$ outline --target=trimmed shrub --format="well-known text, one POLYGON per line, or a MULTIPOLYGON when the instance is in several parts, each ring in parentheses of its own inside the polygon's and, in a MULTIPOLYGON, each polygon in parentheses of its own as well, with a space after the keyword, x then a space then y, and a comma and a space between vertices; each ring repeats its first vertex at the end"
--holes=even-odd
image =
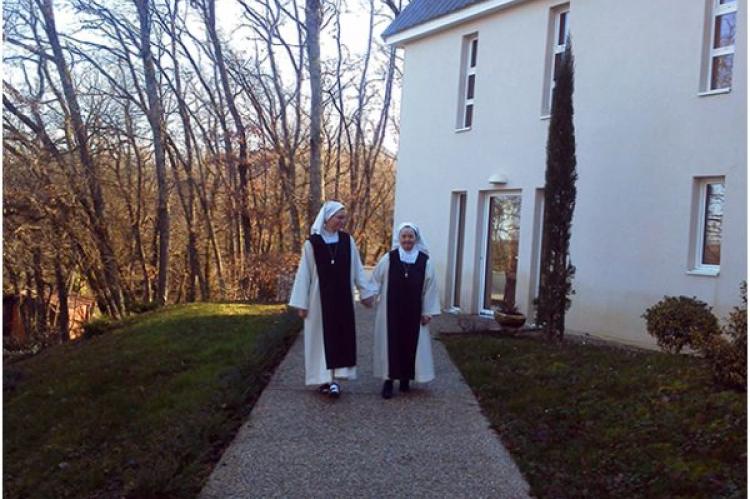
POLYGON ((663 300, 646 310, 642 317, 646 319, 648 333, 655 337, 660 348, 671 353, 678 353, 686 346, 699 349, 712 342, 721 332, 718 321, 707 304, 694 297, 690 298, 685 296, 673 297, 665 296, 663 300))
POLYGON ((150 302, 134 302, 130 307, 130 311, 137 314, 155 310, 159 307, 159 303, 154 301, 150 302))
POLYGON ((729 317, 727 323, 723 328, 724 335, 717 336, 705 344, 701 350, 710 363, 715 381, 725 387, 745 390, 747 385, 747 284, 743 282, 740 290, 742 305, 734 308, 729 317))
POLYGON ((740 294, 742 302, 742 305, 738 307, 734 307, 734 310, 730 314, 727 324, 724 328, 724 332, 735 342, 741 343, 742 342, 747 343, 747 284, 744 280, 740 286, 740 294))
POLYGON ((287 254, 272 254, 259 256, 249 259, 246 273, 241 281, 242 299, 246 301, 268 303, 286 302, 289 298, 300 256, 297 254, 285 253, 287 254))
POLYGON ((115 328, 115 323, 110 319, 106 317, 103 317, 95 319, 86 322, 83 326, 83 338, 89 338, 96 336, 101 335, 115 328))

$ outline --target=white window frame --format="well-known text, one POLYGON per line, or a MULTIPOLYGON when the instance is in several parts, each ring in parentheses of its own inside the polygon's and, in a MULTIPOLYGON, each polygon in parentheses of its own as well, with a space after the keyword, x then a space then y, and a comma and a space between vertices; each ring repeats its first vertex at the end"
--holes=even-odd
MULTIPOLYGON (((694 223, 695 231, 693 242, 693 258, 691 273, 706 275, 718 275, 720 270, 720 265, 706 264, 703 263, 703 254, 705 238, 707 192, 708 185, 719 183, 725 186, 725 177, 721 176, 713 177, 695 177, 695 184, 697 193, 694 223)), ((723 217, 722 219, 722 233, 723 231, 723 217)))
MULTIPOLYGON (((709 17, 710 27, 708 31, 710 35, 708 41, 708 55, 705 87, 707 92, 716 92, 727 91, 731 89, 731 83, 729 87, 712 88, 713 70, 713 62, 715 58, 727 55, 735 55, 736 49, 736 42, 730 46, 715 48, 714 45, 716 21, 719 16, 735 13, 735 22, 739 22, 739 17, 737 13, 737 0, 726 4, 721 4, 719 0, 710 0, 711 4, 711 16, 709 17)), ((733 70, 735 61, 733 61, 732 72, 732 76, 734 76, 733 70)))
POLYGON ((551 28, 549 32, 549 45, 547 64, 547 68, 545 82, 545 95, 543 101, 542 119, 550 116, 552 100, 552 95, 555 83, 555 60, 557 55, 565 52, 570 31, 570 4, 562 4, 552 8, 550 13, 551 19, 551 28), (559 43, 560 35, 561 19, 564 13, 566 15, 565 32, 565 41, 561 44, 559 43))
POLYGON ((536 189, 534 202, 535 202, 534 224, 532 245, 533 253, 531 266, 532 270, 532 276, 529 288, 529 317, 534 317, 536 310, 534 302, 539 296, 541 277, 541 271, 542 243, 544 228, 544 187, 536 189))
MULTIPOLYGON (((485 308, 484 304, 486 280, 487 274, 486 267, 486 263, 488 256, 489 228, 491 201, 492 197, 509 196, 516 196, 523 202, 522 191, 519 189, 511 189, 507 190, 495 190, 485 192, 482 201, 483 210, 482 221, 482 235, 480 239, 482 245, 480 249, 478 271, 479 269, 479 287, 476 299, 477 303, 477 309, 482 316, 494 316, 494 310, 485 308)), ((519 232, 519 250, 522 232, 519 232)), ((523 225, 519 225, 519 231, 523 231, 523 225)), ((518 309, 522 308, 517 301, 518 309)), ((517 292, 516 298, 519 297, 517 292)))
POLYGON ((466 215, 467 201, 467 191, 453 191, 451 194, 451 221, 449 233, 449 261, 448 278, 446 286, 447 293, 447 297, 446 301, 448 305, 447 311, 453 313, 458 313, 462 310, 461 301, 461 289, 463 284, 462 280, 464 271, 463 260, 465 252, 466 215))
POLYGON ((466 131, 472 128, 475 120, 476 110, 475 102, 476 92, 476 68, 478 64, 478 32, 463 37, 461 81, 459 99, 460 104, 456 127, 456 131, 466 131), (474 94, 472 98, 468 98, 469 84, 470 76, 474 76, 474 94), (472 118, 470 124, 466 125, 467 110, 470 105, 472 109, 472 118), (476 40, 476 54, 474 54, 474 43, 476 40), (476 63, 472 67, 472 55, 476 63))

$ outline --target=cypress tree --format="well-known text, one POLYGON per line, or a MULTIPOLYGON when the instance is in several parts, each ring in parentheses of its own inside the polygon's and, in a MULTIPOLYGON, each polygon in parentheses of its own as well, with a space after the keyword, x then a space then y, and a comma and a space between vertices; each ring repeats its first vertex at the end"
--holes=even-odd
POLYGON ((537 304, 537 323, 543 327, 548 338, 562 340, 565 328, 565 313, 571 304, 570 297, 573 293, 572 285, 575 269, 570 260, 569 245, 576 194, 575 183, 577 179, 573 115, 574 65, 571 42, 568 38, 566 49, 558 67, 553 92, 547 144, 547 159, 544 196, 544 215, 539 296, 537 304))

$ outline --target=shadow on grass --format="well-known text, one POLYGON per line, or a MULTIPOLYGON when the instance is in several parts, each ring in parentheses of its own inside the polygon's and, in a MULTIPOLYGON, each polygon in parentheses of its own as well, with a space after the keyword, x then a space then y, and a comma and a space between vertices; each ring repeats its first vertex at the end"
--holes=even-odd
POLYGON ((120 329, 92 339, 49 349, 37 356, 14 364, 15 388, 6 394, 4 409, 4 481, 6 497, 42 496, 47 497, 87 496, 180 497, 196 495, 221 454, 236 433, 301 327, 301 322, 278 305, 196 304, 172 307, 152 313, 120 329))

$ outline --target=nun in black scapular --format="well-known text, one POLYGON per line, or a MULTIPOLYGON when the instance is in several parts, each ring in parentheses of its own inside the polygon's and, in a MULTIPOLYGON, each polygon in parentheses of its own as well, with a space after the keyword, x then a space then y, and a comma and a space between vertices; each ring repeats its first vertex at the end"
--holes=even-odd
POLYGON ((319 385, 319 391, 336 399, 342 391, 337 379, 356 379, 356 340, 353 290, 355 286, 359 289, 363 304, 371 306, 375 292, 366 277, 354 239, 342 230, 346 222, 347 214, 344 205, 336 201, 326 201, 321 209, 311 229, 311 235, 304 244, 303 251, 291 294, 289 305, 298 309, 299 314, 304 320, 305 369, 306 385, 319 385))
POLYGON ((412 223, 404 223, 399 226, 394 235, 394 249, 382 257, 373 271, 373 280, 379 291, 379 301, 375 317, 373 365, 374 375, 384 381, 382 392, 383 398, 391 398, 393 391, 393 380, 399 380, 399 388, 402 392, 409 391, 411 380, 421 383, 434 379, 434 368, 430 333, 428 326, 433 315, 441 314, 434 269, 430 261, 426 244, 417 226, 412 223))

